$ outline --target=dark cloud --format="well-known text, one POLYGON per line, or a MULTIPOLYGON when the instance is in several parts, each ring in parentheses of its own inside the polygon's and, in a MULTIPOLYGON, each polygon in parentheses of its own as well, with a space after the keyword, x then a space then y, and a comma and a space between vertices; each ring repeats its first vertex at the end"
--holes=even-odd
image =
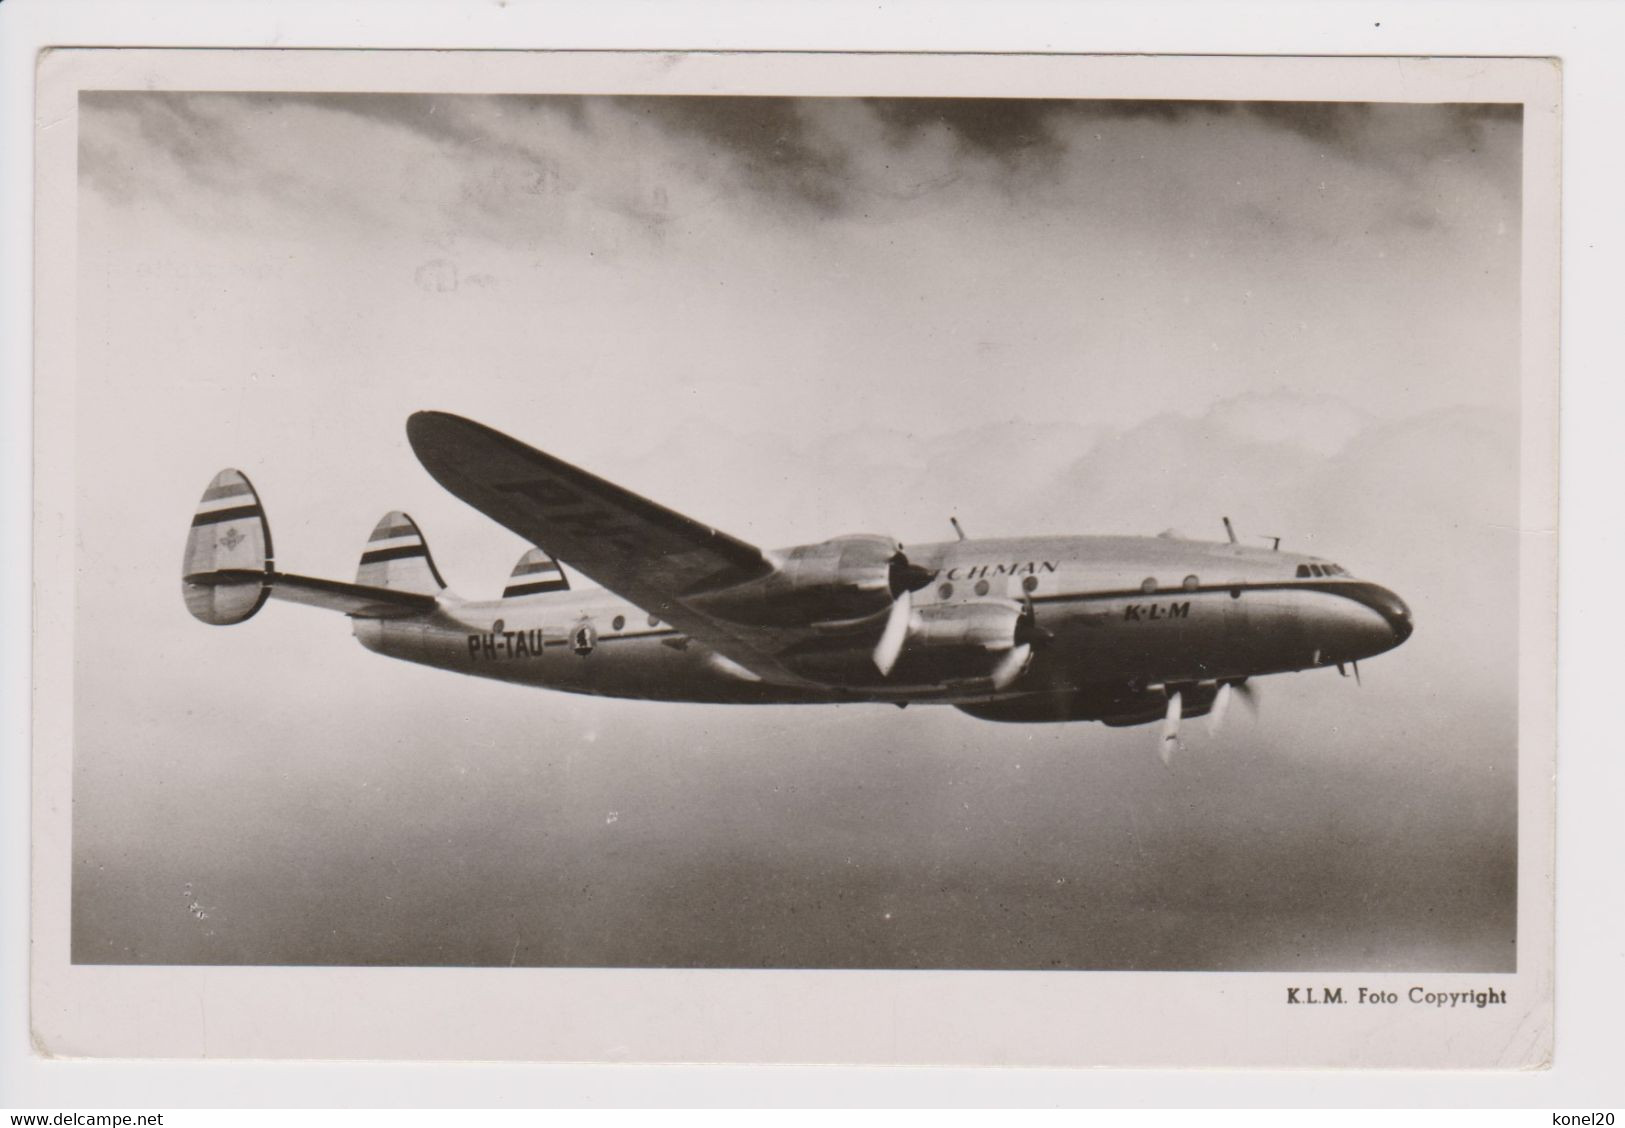
POLYGON ((893 141, 908 144, 919 131, 936 125, 947 129, 968 149, 1003 156, 1061 144, 1056 127, 1062 124, 1136 120, 1177 124, 1203 118, 1246 118, 1314 141, 1347 149, 1356 147, 1383 111, 1403 111, 1422 117, 1443 116, 1449 126, 1440 132, 1456 146, 1467 148, 1480 141, 1486 121, 1521 122, 1521 105, 1473 104, 1426 105, 1359 103, 1184 100, 1151 100, 915 99, 867 99, 865 104, 886 122, 893 141))
MULTIPOLYGON (((1188 101, 895 98, 860 100, 881 126, 877 134, 852 134, 829 112, 840 100, 748 97, 624 96, 620 97, 437 95, 382 93, 190 93, 119 91, 84 95, 90 126, 81 131, 81 165, 86 182, 117 199, 154 186, 155 171, 143 166, 159 156, 193 182, 226 197, 270 196, 298 208, 317 195, 324 206, 363 216, 380 210, 363 192, 344 197, 343 179, 270 164, 262 147, 298 144, 279 112, 290 107, 340 114, 410 133, 441 149, 467 173, 454 210, 494 237, 512 239, 504 223, 523 225, 543 190, 590 188, 592 203, 658 235, 671 217, 663 203, 644 198, 633 185, 600 181, 590 168, 570 168, 558 148, 558 123, 584 137, 598 136, 618 154, 642 131, 667 144, 669 167, 651 170, 655 176, 685 175, 728 197, 744 194, 783 216, 844 214, 869 209, 877 198, 904 202, 975 172, 1010 198, 1061 173, 1083 130, 1113 122, 1188 128, 1249 122, 1266 132, 1285 133, 1347 161, 1386 170, 1414 194, 1426 192, 1433 162, 1479 153, 1492 123, 1518 122, 1520 106, 1188 101), (920 154, 922 141, 950 137, 960 161, 930 157, 934 167, 923 171, 904 158, 920 154), (107 126, 114 123, 135 136, 139 159, 110 143, 107 126)), ((1500 158, 1480 163, 1508 199, 1516 199, 1518 170, 1500 158)), ((1393 222, 1419 230, 1435 224, 1430 207, 1402 203, 1393 222)))
POLYGON ((202 225, 233 222, 222 218, 221 206, 229 213, 250 197, 271 199, 301 211, 317 209, 352 218, 368 214, 368 202, 326 180, 268 165, 256 147, 255 130, 263 129, 283 102, 283 95, 149 91, 93 91, 80 94, 85 121, 79 135, 79 169, 82 180, 111 199, 127 202, 138 197, 155 197, 202 225), (161 174, 165 166, 175 169, 190 184, 204 190, 182 201, 161 174), (115 145, 111 139, 122 130, 134 134, 135 144, 115 145))
POLYGON ((731 158, 750 183, 775 197, 792 199, 820 211, 834 211, 845 201, 850 153, 816 136, 807 117, 804 100, 779 98, 694 97, 638 97, 613 98, 613 105, 657 130, 695 139, 708 159, 731 158))
MULTIPOLYGON (((80 112, 90 118, 114 119, 133 127, 147 155, 162 157, 194 182, 209 185, 218 184, 218 170, 241 159, 238 129, 201 111, 198 95, 166 92, 90 91, 80 93, 80 112)), ((79 172, 88 184, 116 198, 127 198, 143 172, 130 161, 120 162, 111 148, 100 142, 101 129, 85 128, 80 131, 79 172)))
POLYGON ((923 131, 934 128, 946 130, 965 151, 993 156, 1005 161, 1056 155, 1062 146, 1051 124, 1062 111, 1059 103, 1035 100, 991 99, 867 99, 864 104, 885 123, 887 136, 895 144, 912 144, 923 131))
POLYGON ((578 128, 585 128, 587 98, 572 96, 537 96, 429 95, 386 93, 340 94, 289 94, 247 95, 242 97, 341 113, 406 130, 431 141, 493 155, 531 159, 546 155, 522 140, 523 132, 512 129, 512 118, 554 116, 578 128))

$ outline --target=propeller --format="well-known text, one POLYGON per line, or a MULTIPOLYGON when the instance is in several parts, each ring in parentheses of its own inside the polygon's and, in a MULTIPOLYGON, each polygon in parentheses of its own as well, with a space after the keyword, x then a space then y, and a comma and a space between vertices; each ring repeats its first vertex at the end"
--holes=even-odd
POLYGON ((1216 736, 1221 728, 1232 697, 1232 685, 1227 682, 1220 685, 1217 691, 1207 719, 1207 729, 1210 735, 1216 736))
POLYGON ((1031 643, 1023 642, 1010 649, 995 667, 991 677, 993 687, 997 690, 1003 690, 1018 678, 1024 671, 1032 655, 1031 643))
POLYGON ((896 597, 889 611, 881 637, 872 653, 872 660, 882 676, 889 676, 899 657, 906 642, 913 616, 912 595, 908 588, 904 588, 896 597))
MULTIPOLYGON (((900 548, 891 561, 891 583, 894 596, 880 637, 871 653, 873 663, 882 676, 890 676, 916 626, 916 616, 912 603, 912 592, 927 585, 936 578, 936 571, 910 563, 900 548)), ((1007 648, 989 676, 996 690, 1004 690, 1025 672, 1031 660, 1034 649, 1054 638, 1052 632, 1038 626, 1034 604, 1029 594, 1024 599, 1007 648)))
POLYGON ((1022 609, 1013 634, 1014 641, 1018 646, 1026 644, 1036 644, 1041 646, 1053 640, 1055 636, 1053 632, 1038 625, 1035 607, 1030 593, 1025 593, 1022 598, 1022 609))
POLYGON ((912 593, 928 585, 937 576, 934 570, 912 563, 900 546, 888 562, 888 589, 893 598, 881 637, 872 653, 872 660, 882 676, 889 676, 900 656, 907 639, 913 617, 912 593))
POLYGON ((1160 756, 1165 766, 1169 766, 1173 752, 1179 745, 1178 733, 1183 703, 1181 691, 1174 691, 1169 697, 1160 742, 1160 756))
POLYGON ((1223 725, 1224 720, 1233 698, 1239 697, 1256 718, 1259 706, 1256 690, 1244 680, 1235 682, 1224 682, 1220 684, 1207 717, 1207 727, 1210 735, 1217 735, 1223 725))
POLYGON ((919 590, 929 584, 936 577, 936 571, 911 562, 900 546, 898 550, 888 561, 888 588, 893 598, 901 598, 904 594, 919 590))
POLYGON ((1260 700, 1254 687, 1244 680, 1234 684, 1235 695, 1244 703, 1255 718, 1259 715, 1260 700))

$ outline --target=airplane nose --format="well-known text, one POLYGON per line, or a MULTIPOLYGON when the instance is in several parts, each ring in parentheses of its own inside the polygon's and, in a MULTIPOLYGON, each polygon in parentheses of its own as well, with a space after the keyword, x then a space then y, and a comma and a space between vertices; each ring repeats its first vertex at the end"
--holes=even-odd
POLYGON ((1382 614, 1395 636, 1395 646, 1399 645, 1409 638, 1413 632, 1414 626, 1410 610, 1403 600, 1391 590, 1372 584, 1375 589, 1368 605, 1382 614))
POLYGON ((1379 585, 1370 583, 1357 583, 1338 587, 1340 594, 1377 613, 1386 624, 1391 636, 1382 650, 1392 649, 1406 641, 1415 630, 1410 609, 1397 594, 1379 585))

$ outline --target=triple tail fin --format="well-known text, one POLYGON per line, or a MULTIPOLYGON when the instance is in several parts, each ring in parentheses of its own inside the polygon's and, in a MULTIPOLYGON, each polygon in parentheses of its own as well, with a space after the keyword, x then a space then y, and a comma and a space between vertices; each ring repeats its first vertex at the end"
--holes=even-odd
POLYGON ((556 560, 541 548, 531 548, 523 554, 514 569, 502 598, 509 598, 551 592, 569 590, 569 583, 556 560))
POLYGON ((356 577, 356 585, 434 596, 443 591, 446 585, 435 565, 421 531, 410 516, 400 511, 391 511, 380 520, 372 532, 361 556, 356 577))
POLYGON ((213 625, 233 625, 250 619, 270 597, 339 611, 355 619, 399 619, 428 615, 436 610, 444 586, 416 524, 403 513, 389 513, 378 525, 362 557, 357 583, 352 584, 276 571, 270 532, 263 506, 245 475, 232 468, 217 473, 204 493, 191 522, 183 558, 182 585, 186 609, 198 620, 213 625))

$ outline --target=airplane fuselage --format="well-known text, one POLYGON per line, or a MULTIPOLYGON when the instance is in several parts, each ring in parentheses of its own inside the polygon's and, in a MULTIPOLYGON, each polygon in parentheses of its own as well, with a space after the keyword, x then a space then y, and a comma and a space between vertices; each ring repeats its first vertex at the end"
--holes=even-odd
POLYGON ((956 704, 993 720, 1101 719, 1134 724, 1160 716, 1149 691, 1183 686, 1198 694, 1252 677, 1351 662, 1391 649, 1411 634, 1410 614, 1398 596, 1316 557, 1229 544, 1142 537, 1075 536, 952 541, 908 547, 908 559, 935 574, 914 596, 914 607, 924 617, 963 606, 1014 603, 1027 610, 1042 642, 1019 677, 995 688, 986 677, 931 665, 930 647, 913 647, 890 677, 874 672, 868 657, 879 624, 843 626, 801 660, 808 677, 793 684, 765 680, 663 622, 657 608, 641 608, 605 589, 571 590, 485 601, 441 598, 431 614, 407 620, 355 619, 355 634, 366 647, 383 654, 456 672, 563 691, 614 697, 718 703, 801 703, 855 701, 956 704), (1053 715, 1025 715, 1019 702, 1063 697, 1070 703, 1053 715), (819 678, 824 667, 842 670, 841 678, 819 678))

